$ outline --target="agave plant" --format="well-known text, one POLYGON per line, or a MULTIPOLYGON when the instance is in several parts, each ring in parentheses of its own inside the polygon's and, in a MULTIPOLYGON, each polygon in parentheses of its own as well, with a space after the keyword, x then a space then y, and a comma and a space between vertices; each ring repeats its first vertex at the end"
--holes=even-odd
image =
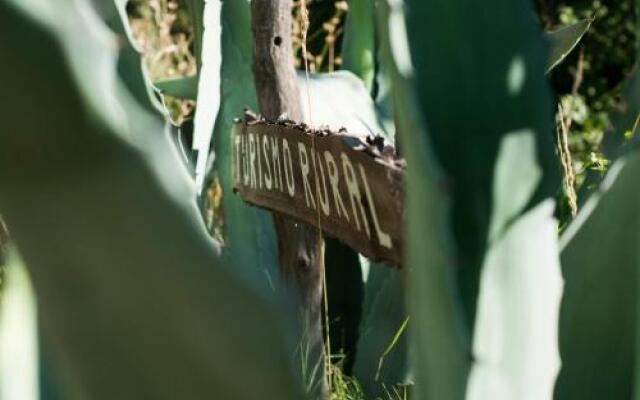
MULTIPOLYGON (((637 215, 637 122, 640 110, 637 69, 626 84, 621 111, 613 120, 614 133, 606 146, 614 167, 559 238, 553 197, 561 189, 552 97, 546 75, 564 60, 590 27, 591 19, 545 35, 526 0, 465 1, 459 0, 364 0, 350 2, 341 54, 343 71, 297 76, 304 121, 384 137, 406 158, 405 251, 402 271, 376 265, 340 243, 328 241, 325 260, 332 275, 327 291, 335 302, 348 302, 355 312, 341 314, 350 328, 349 368, 358 385, 338 374, 333 398, 376 398, 408 386, 415 399, 472 399, 631 398, 636 391, 637 215)), ((277 235, 269 212, 249 206, 233 194, 230 129, 245 107, 257 109, 249 1, 186 0, 193 25, 196 75, 152 82, 127 21, 126 0, 98 3, 87 0, 0 1, 0 51, 7 62, 0 63, 4 94, 0 111, 5 126, 0 132, 0 211, 29 272, 36 296, 44 375, 67 398, 148 398, 301 399, 313 365, 300 366, 291 349, 300 348, 291 307, 279 284, 277 235), (178 140, 163 101, 165 95, 197 101, 191 141, 178 140), (208 237, 201 210, 215 181, 222 191, 223 242, 208 237), (194 158, 191 172, 182 160, 194 158)), ((0 221, 0 263, 7 230, 0 221)), ((28 289, 25 276, 12 271, 13 280, 28 289)), ((33 335, 34 323, 24 325, 33 335)), ((185 125, 179 134, 190 136, 185 125)))

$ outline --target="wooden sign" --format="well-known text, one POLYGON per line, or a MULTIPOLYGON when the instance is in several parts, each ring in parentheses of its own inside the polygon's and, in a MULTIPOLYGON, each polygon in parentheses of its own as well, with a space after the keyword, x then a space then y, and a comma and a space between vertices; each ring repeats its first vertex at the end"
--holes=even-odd
POLYGON ((234 191, 250 204, 281 213, 322 229, 323 233, 341 240, 359 252, 375 261, 399 267, 401 263, 402 246, 403 172, 402 161, 396 159, 392 148, 383 146, 377 140, 371 141, 347 135, 346 132, 315 131, 291 122, 273 123, 248 118, 245 122, 236 122, 232 131, 234 174, 234 191))

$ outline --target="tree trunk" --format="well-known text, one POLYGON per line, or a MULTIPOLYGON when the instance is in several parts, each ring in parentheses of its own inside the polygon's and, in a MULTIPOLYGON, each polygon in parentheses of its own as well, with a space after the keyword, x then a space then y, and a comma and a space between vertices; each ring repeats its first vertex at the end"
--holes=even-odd
MULTIPOLYGON (((274 120, 286 113, 287 117, 295 121, 301 121, 303 117, 299 92, 296 83, 291 36, 291 0, 252 0, 253 70, 260 112, 265 118, 274 120)), ((319 362, 317 375, 318 383, 317 387, 322 395, 327 395, 327 388, 323 352, 322 309, 323 283, 321 260, 324 245, 316 228, 293 220, 277 213, 272 213, 278 238, 279 256, 281 274, 288 286, 293 288, 298 297, 300 310, 299 315, 302 331, 302 350, 308 353, 308 371, 312 370, 319 362)))

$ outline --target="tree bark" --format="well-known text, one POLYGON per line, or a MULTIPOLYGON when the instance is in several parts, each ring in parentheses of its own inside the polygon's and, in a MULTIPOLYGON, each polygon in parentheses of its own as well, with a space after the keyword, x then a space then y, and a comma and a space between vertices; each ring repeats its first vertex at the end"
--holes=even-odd
MULTIPOLYGON (((296 84, 291 35, 291 0, 252 0, 253 70, 260 112, 265 118, 275 120, 286 112, 287 118, 300 122, 303 118, 300 95, 296 84)), ((323 347, 322 313, 323 295, 321 256, 325 247, 317 229, 309 225, 295 221, 280 214, 273 212, 273 218, 278 238, 279 256, 281 275, 288 286, 293 288, 299 300, 299 319, 301 324, 303 351, 308 351, 309 372, 319 363, 317 377, 319 384, 317 388, 324 397, 327 393, 323 347)))

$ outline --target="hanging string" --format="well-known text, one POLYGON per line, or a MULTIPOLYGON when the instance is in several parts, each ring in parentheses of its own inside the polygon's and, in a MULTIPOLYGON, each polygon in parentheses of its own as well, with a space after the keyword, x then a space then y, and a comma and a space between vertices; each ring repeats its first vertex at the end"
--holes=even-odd
MULTIPOLYGON (((318 182, 318 170, 317 163, 321 161, 317 159, 318 152, 316 150, 316 135, 312 133, 312 155, 314 171, 316 178, 316 203, 318 234, 317 245, 317 253, 320 258, 320 265, 323 282, 323 304, 324 310, 325 342, 324 351, 326 375, 329 391, 332 391, 332 380, 331 349, 329 325, 328 298, 325 259, 320 209, 320 194, 318 182)), ((307 36, 310 23, 308 9, 306 0, 300 0, 300 7, 302 39, 302 49, 305 72, 305 76, 307 104, 309 120, 309 125, 313 127, 312 109, 311 102, 309 65, 307 49, 307 36)))

